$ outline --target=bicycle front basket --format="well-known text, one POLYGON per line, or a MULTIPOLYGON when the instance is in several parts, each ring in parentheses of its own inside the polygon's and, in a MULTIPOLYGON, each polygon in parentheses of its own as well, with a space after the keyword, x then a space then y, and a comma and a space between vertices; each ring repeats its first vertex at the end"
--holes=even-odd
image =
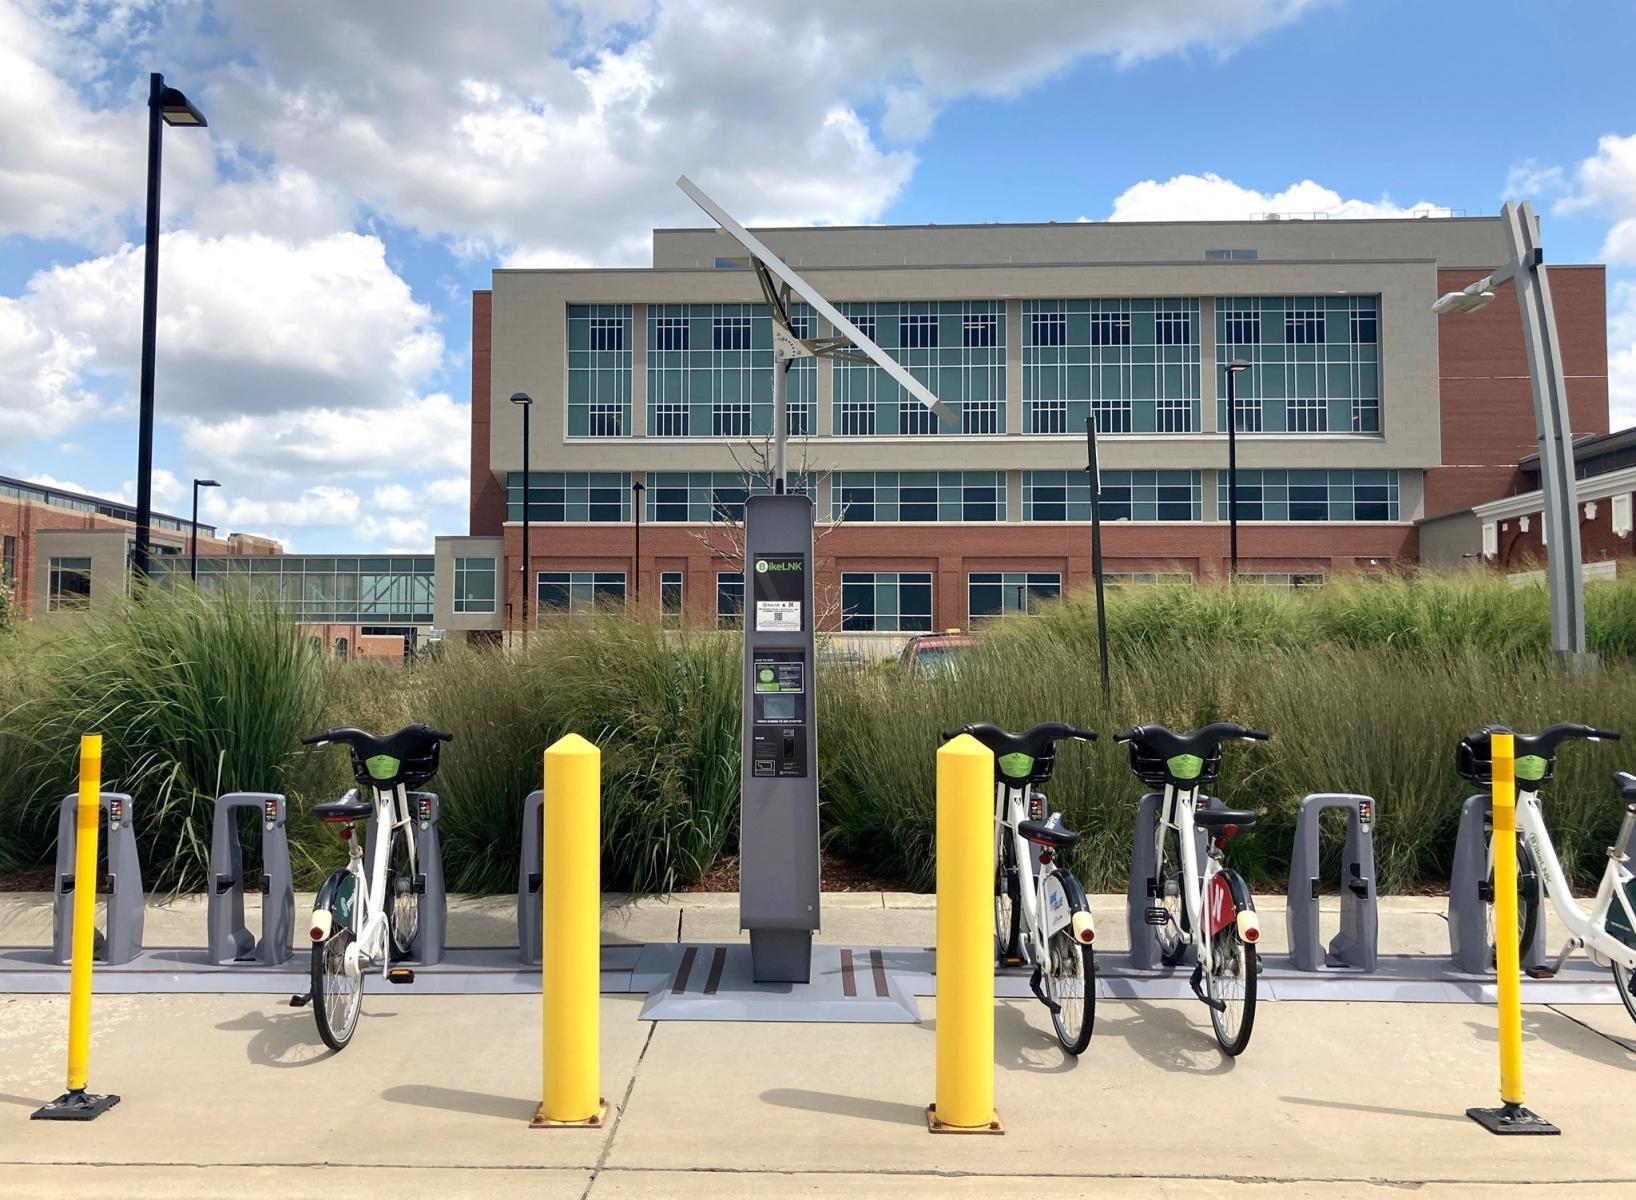
MULTIPOLYGON (((1156 790, 1160 790, 1173 781, 1165 760, 1138 740, 1129 743, 1132 770, 1144 784, 1156 790)), ((1222 758, 1222 748, 1218 743, 1204 759, 1196 781, 1199 786, 1206 786, 1216 781, 1222 758)), ((1191 785, 1196 780, 1187 780, 1186 784, 1191 785)))

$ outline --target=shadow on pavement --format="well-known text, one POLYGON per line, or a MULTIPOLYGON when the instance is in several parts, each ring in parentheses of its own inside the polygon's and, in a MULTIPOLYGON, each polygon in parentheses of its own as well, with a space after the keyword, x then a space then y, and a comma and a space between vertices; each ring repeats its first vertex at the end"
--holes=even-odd
POLYGON ((1462 1114, 1435 1112, 1294 1096, 1282 1096, 1278 1099, 1284 1103, 1378 1115, 1460 1123, 1467 1123, 1470 1119, 1462 1114))
POLYGON ((253 1035, 246 1044, 246 1056, 252 1064, 284 1068, 302 1067, 333 1057, 334 1053, 323 1044, 318 1034, 310 1009, 290 1009, 282 1012, 250 1011, 240 1017, 218 1024, 216 1028, 223 1031, 248 1031, 253 1035))
POLYGON ((1234 1070, 1236 1060, 1220 1051, 1208 1024, 1201 1026, 1194 1023, 1183 1008, 1176 1007, 1164 1008, 1139 1000, 1122 998, 1110 1004, 1099 998, 1096 1021, 1089 1053, 1094 1051, 1097 1041, 1109 1037, 1122 1037, 1135 1053, 1166 1072, 1200 1075, 1222 1075, 1234 1070), (1133 1011, 1134 1016, 1111 1019, 1107 1014, 1114 1004, 1133 1011))
POLYGON ((39 1098, 31 1098, 4 1093, 0 1093, 0 1103, 9 1103, 33 1109, 42 1108, 47 1101, 39 1098))
POLYGON ((898 1125, 913 1125, 924 1129, 926 1125, 926 1112, 924 1108, 910 1104, 826 1093, 802 1089, 776 1088, 761 1093, 760 1099, 769 1104, 810 1112, 829 1114, 898 1125))
POLYGON ((527 1122, 533 1117, 539 1105, 539 1101, 462 1090, 433 1085, 398 1085, 380 1093, 383 1100, 393 1103, 500 1119, 527 1122))
MULTIPOLYGON (((1523 1015, 1523 1041, 1539 1041, 1575 1056, 1626 1069, 1636 1068, 1636 1050, 1624 1041, 1562 1013, 1551 1010, 1544 1012, 1525 1009, 1523 1015)), ((1497 1043, 1497 1028, 1491 1025, 1468 1021, 1467 1026, 1478 1041, 1492 1045, 1497 1043)))

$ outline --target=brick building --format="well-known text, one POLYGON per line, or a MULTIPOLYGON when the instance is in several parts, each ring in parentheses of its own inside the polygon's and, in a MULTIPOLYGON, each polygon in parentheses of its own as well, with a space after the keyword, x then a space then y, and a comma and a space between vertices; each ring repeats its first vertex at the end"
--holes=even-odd
MULTIPOLYGON (((1227 565, 1225 364, 1249 361, 1238 377, 1241 571, 1262 583, 1316 582, 1334 572, 1417 563, 1420 523, 1514 491, 1519 460, 1535 448, 1531 395, 1514 290, 1476 314, 1438 319, 1430 303, 1495 268, 1505 253, 1498 218, 769 229, 756 232, 959 414, 959 428, 941 429, 875 367, 803 360, 791 367, 791 467, 817 503, 819 592, 830 597, 831 629, 902 632, 964 625, 1089 582, 1085 419, 1095 419, 1101 444, 1106 570, 1116 580, 1221 578, 1227 565)), ((733 624, 741 597, 733 522, 757 478, 771 421, 771 327, 751 272, 715 229, 655 230, 651 269, 495 270, 491 290, 474 294, 471 535, 438 540, 437 625, 455 632, 515 629, 525 585, 533 608, 574 610, 633 599, 692 625, 733 624), (532 395, 531 579, 521 566, 521 410, 507 400, 516 391, 532 395), (641 560, 634 559, 639 495, 641 560)), ((1608 426, 1604 271, 1599 265, 1550 267, 1575 434, 1606 434, 1608 426)), ((797 307, 812 336, 831 332, 797 307)))

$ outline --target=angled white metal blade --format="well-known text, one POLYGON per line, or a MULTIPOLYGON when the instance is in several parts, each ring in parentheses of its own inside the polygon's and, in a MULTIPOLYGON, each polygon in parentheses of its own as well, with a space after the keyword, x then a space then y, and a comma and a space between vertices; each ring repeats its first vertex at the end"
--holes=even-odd
POLYGON ((684 175, 677 180, 677 186, 695 202, 713 221, 734 238, 772 274, 788 285, 845 337, 919 401, 936 413, 942 421, 954 425, 957 421, 955 414, 905 368, 859 330, 813 287, 726 212, 684 175))

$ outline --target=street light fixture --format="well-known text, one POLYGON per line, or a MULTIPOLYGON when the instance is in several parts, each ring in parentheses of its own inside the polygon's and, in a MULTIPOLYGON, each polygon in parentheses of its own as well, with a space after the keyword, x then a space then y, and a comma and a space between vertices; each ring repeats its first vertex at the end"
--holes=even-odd
POLYGON ((213 479, 196 479, 192 480, 192 516, 190 546, 190 580, 196 583, 198 558, 197 549, 199 497, 200 487, 220 488, 221 484, 213 479))
POLYGON ((519 392, 510 396, 510 402, 522 408, 523 475, 522 500, 522 582, 521 617, 523 644, 526 649, 528 637, 529 613, 528 592, 532 585, 531 572, 530 478, 530 419, 532 400, 527 393, 519 392))
POLYGON ((1501 221, 1507 241, 1509 261, 1505 266, 1458 291, 1444 294, 1431 307, 1438 316, 1474 312, 1493 302, 1496 288, 1509 280, 1515 284, 1529 367, 1540 460, 1543 527, 1552 650, 1573 664, 1586 660, 1587 654, 1580 533, 1577 512, 1573 444, 1561 351, 1536 220, 1530 204, 1507 202, 1501 209, 1501 221))
POLYGON ((1238 554, 1237 460, 1236 445, 1237 410, 1235 376, 1251 367, 1245 359, 1234 359, 1226 367, 1227 406, 1228 426, 1228 498, 1230 541, 1230 580, 1236 580, 1239 565, 1238 554))
POLYGON ((640 548, 643 495, 645 491, 645 484, 640 480, 632 482, 634 531, 633 562, 634 597, 638 611, 640 607, 640 548))
POLYGON ((151 73, 149 101, 146 229, 139 413, 139 453, 136 482, 136 526, 132 560, 133 573, 139 582, 149 578, 151 534, 151 483, 153 448, 155 350, 163 125, 207 127, 206 119, 180 90, 165 85, 162 73, 151 73))

